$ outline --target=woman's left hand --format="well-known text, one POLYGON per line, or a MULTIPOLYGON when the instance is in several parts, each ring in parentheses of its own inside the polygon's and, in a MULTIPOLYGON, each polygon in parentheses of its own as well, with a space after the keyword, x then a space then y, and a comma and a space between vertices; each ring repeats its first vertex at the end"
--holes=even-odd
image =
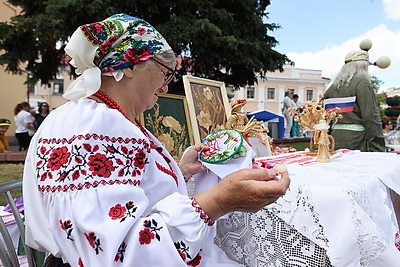
POLYGON ((199 144, 197 145, 191 146, 186 152, 182 158, 179 164, 179 166, 184 176, 186 182, 189 181, 192 176, 197 173, 201 172, 204 168, 202 164, 198 159, 198 155, 200 151, 204 151, 209 149, 210 148, 203 144, 199 144))

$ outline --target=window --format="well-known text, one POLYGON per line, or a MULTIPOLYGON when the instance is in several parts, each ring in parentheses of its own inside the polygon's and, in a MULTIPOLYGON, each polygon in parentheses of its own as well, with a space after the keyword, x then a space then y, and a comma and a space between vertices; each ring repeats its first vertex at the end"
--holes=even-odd
POLYGON ((295 94, 295 89, 288 89, 288 91, 289 91, 291 95, 295 94))
POLYGON ((275 88, 268 88, 267 95, 267 99, 275 99, 275 88))
POLYGON ((253 87, 248 87, 247 90, 247 98, 249 98, 254 99, 255 97, 255 88, 253 87))
POLYGON ((314 91, 312 90, 307 90, 306 92, 307 94, 306 99, 307 101, 311 101, 313 99, 313 95, 314 91))
POLYGON ((53 94, 63 94, 64 82, 64 80, 62 79, 55 79, 53 82, 53 94))

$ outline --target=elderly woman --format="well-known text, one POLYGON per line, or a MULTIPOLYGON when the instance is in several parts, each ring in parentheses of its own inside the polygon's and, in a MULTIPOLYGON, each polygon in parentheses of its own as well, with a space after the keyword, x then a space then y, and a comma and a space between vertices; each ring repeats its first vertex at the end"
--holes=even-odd
POLYGON ((51 254, 72 266, 172 266, 219 266, 218 263, 235 265, 217 247, 211 251, 215 222, 222 215, 237 210, 254 212, 278 199, 289 187, 289 178, 286 171, 279 180, 275 178, 276 170, 256 169, 246 169, 230 174, 215 186, 194 196, 188 197, 185 181, 203 168, 198 159, 198 152, 206 147, 196 145, 188 149, 179 166, 158 140, 140 124, 136 117, 142 112, 154 106, 160 93, 167 93, 169 81, 174 77, 175 56, 165 39, 146 21, 123 14, 118 14, 100 22, 80 26, 74 33, 65 49, 81 76, 71 84, 64 96, 71 101, 51 112, 35 135, 26 160, 23 187, 26 221, 26 241, 29 246, 51 254))
POLYGON ((324 94, 324 99, 333 98, 340 98, 356 96, 356 99, 353 111, 342 113, 343 118, 339 120, 337 124, 333 125, 332 135, 335 140, 335 149, 343 148, 355 150, 359 150, 365 152, 385 152, 385 146, 384 137, 382 131, 380 115, 378 110, 378 106, 375 94, 368 71, 370 65, 368 52, 360 50, 358 51, 352 51, 347 54, 345 58, 345 62, 333 83, 324 94))

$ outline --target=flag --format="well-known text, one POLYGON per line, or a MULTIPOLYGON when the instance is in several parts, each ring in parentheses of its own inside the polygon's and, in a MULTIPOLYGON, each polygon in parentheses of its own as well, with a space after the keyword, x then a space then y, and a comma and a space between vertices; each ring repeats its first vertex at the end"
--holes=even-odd
POLYGON ((354 97, 334 98, 324 99, 324 109, 328 111, 333 111, 337 108, 340 108, 340 110, 336 112, 340 113, 353 111, 356 96, 352 96, 354 97))

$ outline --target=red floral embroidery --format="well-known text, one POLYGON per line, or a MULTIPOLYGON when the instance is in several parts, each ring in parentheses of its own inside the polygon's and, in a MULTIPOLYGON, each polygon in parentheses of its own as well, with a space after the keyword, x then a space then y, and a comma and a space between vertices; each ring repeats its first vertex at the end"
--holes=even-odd
POLYGON ((62 221, 60 218, 59 222, 62 229, 63 230, 65 231, 67 235, 67 239, 72 240, 70 241, 74 241, 74 240, 71 235, 72 233, 73 227, 73 223, 72 225, 71 220, 68 220, 62 221))
POLYGON ((90 232, 89 234, 85 233, 84 234, 86 238, 89 243, 90 246, 95 249, 96 255, 99 254, 100 249, 102 252, 103 250, 100 246, 100 239, 97 238, 94 232, 90 232))
POLYGON ((150 244, 152 239, 154 239, 155 235, 155 234, 151 232, 149 228, 145 228, 145 229, 140 231, 139 234, 139 240, 140 244, 150 244))
POLYGON ((192 200, 192 207, 194 207, 196 212, 200 214, 200 217, 203 221, 205 223, 209 226, 212 226, 214 223, 214 221, 209 217, 208 216, 201 208, 198 204, 193 197, 189 198, 192 200))
POLYGON ((198 266, 201 262, 202 256, 201 258, 200 254, 196 254, 198 255, 192 260, 187 263, 187 265, 194 267, 198 266))
POLYGON ((174 242, 174 244, 179 254, 184 261, 188 258, 189 259, 191 259, 191 257, 189 253, 189 247, 182 241, 178 242, 174 242))
POLYGON ((123 222, 127 217, 131 217, 135 218, 134 213, 135 211, 136 213, 137 208, 134 204, 133 201, 129 201, 123 206, 120 204, 115 205, 114 207, 110 208, 109 215, 113 221, 114 220, 121 219, 120 222, 123 222))
POLYGON ((94 155, 89 157, 89 161, 88 163, 90 172, 91 171, 92 171, 93 175, 99 175, 97 176, 108 178, 111 174, 111 172, 115 170, 112 164, 112 161, 107 159, 107 156, 103 154, 97 153, 94 155))
POLYGON ((157 146, 150 140, 143 139, 115 137, 93 134, 82 134, 80 135, 75 135, 70 138, 55 138, 47 139, 39 138, 36 154, 38 159, 36 163, 37 174, 37 178, 39 182, 39 190, 49 192, 58 192, 70 190, 81 190, 81 189, 116 183, 139 185, 141 179, 133 180, 131 178, 142 175, 149 160, 147 156, 153 149, 160 153, 168 164, 167 168, 162 166, 158 161, 157 166, 160 170, 174 178, 176 183, 179 181, 169 165, 170 159, 162 153, 163 149, 157 146), (106 178, 111 181, 105 181, 100 178, 106 178))
POLYGON ((178 252, 182 259, 183 260, 185 261, 186 259, 186 254, 184 253, 180 250, 178 250, 178 252))
POLYGON ((161 238, 159 234, 157 233, 164 227, 158 227, 158 224, 156 220, 152 219, 153 220, 145 220, 143 223, 143 224, 145 228, 139 232, 139 240, 140 244, 150 244, 152 239, 156 238, 159 242, 161 238))
POLYGON ((398 250, 400 250, 400 234, 397 232, 396 231, 395 238, 395 245, 398 250))
POLYGON ((79 258, 78 262, 78 266, 80 267, 84 267, 83 263, 81 258, 79 258))
POLYGON ((117 253, 114 259, 115 263, 116 262, 118 261, 123 262, 126 249, 127 246, 125 242, 124 243, 123 241, 118 249, 117 253))
POLYGON ((127 209, 119 204, 116 205, 110 209, 109 214, 112 220, 116 220, 124 217, 125 213, 127 209))
POLYGON ((136 165, 139 169, 143 169, 145 165, 146 161, 146 155, 142 149, 139 149, 135 155, 134 164, 135 167, 136 165))
POLYGON ((60 169, 61 166, 67 163, 71 154, 68 151, 67 147, 64 146, 56 149, 53 149, 51 154, 47 162, 47 167, 50 168, 51 171, 54 171, 60 169))

